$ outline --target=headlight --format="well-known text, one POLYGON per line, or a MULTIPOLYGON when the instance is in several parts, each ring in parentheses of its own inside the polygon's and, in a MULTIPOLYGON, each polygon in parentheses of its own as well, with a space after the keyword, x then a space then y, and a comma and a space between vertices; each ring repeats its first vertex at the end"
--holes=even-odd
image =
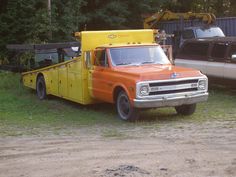
POLYGON ((147 85, 141 85, 139 91, 139 95, 142 96, 147 96, 149 93, 149 86, 147 85))
POLYGON ((207 84, 208 86, 207 80, 203 79, 205 80, 199 80, 198 83, 198 90, 207 90, 207 84))

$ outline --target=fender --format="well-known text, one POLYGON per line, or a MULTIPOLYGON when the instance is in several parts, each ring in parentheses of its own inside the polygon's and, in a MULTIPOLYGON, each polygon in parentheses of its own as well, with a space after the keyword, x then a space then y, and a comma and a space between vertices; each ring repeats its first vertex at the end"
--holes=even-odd
MULTIPOLYGON (((133 101, 136 91, 135 86, 136 88, 135 84, 133 88, 127 88, 127 86, 121 83, 115 83, 117 84, 113 85, 113 92, 112 90, 113 96, 115 94, 115 90, 117 87, 121 87, 126 93, 129 98, 130 101, 133 106, 133 101), (132 95, 133 93, 133 97, 132 95)), ((114 102, 115 102, 114 98, 113 101, 114 102)))

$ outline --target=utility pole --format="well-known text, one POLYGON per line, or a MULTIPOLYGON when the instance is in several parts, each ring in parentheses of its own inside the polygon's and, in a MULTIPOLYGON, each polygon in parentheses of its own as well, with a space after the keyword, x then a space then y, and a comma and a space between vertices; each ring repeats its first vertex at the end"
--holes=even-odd
POLYGON ((51 0, 48 0, 48 9, 49 23, 50 27, 49 30, 50 28, 49 33, 49 39, 52 40, 52 21, 51 8, 51 0))

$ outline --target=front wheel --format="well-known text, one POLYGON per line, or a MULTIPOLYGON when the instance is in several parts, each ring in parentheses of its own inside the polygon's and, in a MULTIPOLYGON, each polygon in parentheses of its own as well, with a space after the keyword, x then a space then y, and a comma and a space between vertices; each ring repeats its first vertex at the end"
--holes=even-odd
POLYGON ((41 100, 46 99, 47 95, 46 94, 46 86, 45 81, 43 76, 39 76, 37 80, 36 86, 36 90, 38 98, 41 100))
POLYGON ((116 100, 116 106, 117 112, 120 118, 121 119, 127 121, 134 121, 138 119, 139 117, 139 111, 138 109, 133 107, 130 103, 130 101, 127 95, 124 91, 121 91, 118 95, 117 99, 116 100))
POLYGON ((188 104, 190 105, 186 105, 176 106, 175 108, 177 113, 183 115, 191 115, 195 112, 196 108, 196 104, 188 104))

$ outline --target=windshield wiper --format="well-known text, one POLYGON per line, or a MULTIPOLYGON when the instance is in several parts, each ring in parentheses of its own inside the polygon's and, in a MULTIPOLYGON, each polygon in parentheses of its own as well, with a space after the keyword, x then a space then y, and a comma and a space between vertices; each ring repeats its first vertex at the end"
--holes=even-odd
POLYGON ((123 65, 131 65, 133 63, 120 63, 116 64, 116 66, 123 65))
POLYGON ((156 63, 154 61, 146 61, 144 62, 140 63, 143 64, 156 63))

